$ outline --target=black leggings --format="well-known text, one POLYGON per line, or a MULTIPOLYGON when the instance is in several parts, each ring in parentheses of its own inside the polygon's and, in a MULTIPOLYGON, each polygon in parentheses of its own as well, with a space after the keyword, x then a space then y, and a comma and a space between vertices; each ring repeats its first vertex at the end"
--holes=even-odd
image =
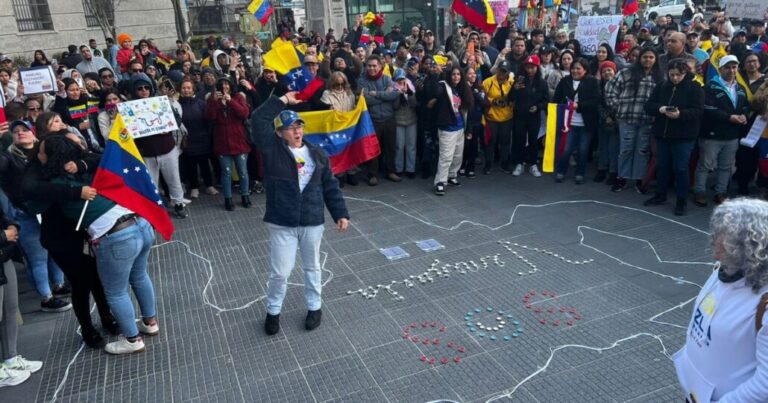
POLYGON ((103 324, 105 318, 111 318, 110 310, 97 271, 96 258, 83 254, 81 250, 67 252, 48 250, 49 254, 62 270, 71 285, 72 291, 72 304, 75 315, 83 331, 94 329, 90 312, 90 295, 92 294, 103 324))
POLYGON ((190 190, 193 189, 199 189, 199 176, 200 174, 206 187, 213 186, 213 179, 210 164, 209 166, 210 155, 190 156, 182 155, 181 160, 183 167, 182 171, 185 172, 186 180, 190 190), (198 167, 200 172, 198 175, 198 167))

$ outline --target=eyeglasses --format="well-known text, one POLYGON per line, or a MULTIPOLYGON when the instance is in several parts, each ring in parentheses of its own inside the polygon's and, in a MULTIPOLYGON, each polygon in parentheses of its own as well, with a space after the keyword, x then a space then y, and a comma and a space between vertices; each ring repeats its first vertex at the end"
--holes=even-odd
POLYGON ((295 124, 288 127, 284 127, 281 129, 282 131, 291 132, 296 132, 304 129, 304 125, 302 124, 295 124))
POLYGON ((137 89, 135 90, 140 91, 145 91, 143 90, 150 91, 151 89, 151 87, 149 86, 139 86, 135 88, 137 89))

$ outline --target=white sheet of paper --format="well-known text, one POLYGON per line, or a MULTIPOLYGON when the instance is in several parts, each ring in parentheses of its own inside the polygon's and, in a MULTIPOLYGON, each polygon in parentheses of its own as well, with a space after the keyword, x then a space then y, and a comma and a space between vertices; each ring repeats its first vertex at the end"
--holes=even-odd
POLYGON ((748 147, 753 148, 760 139, 762 135, 766 128, 766 124, 768 123, 762 116, 758 116, 754 122, 747 136, 740 140, 740 144, 748 147))
POLYGON ((37 94, 51 92, 58 92, 56 77, 51 66, 39 66, 37 67, 23 69, 19 69, 19 73, 21 81, 24 86, 24 94, 27 95, 37 94))

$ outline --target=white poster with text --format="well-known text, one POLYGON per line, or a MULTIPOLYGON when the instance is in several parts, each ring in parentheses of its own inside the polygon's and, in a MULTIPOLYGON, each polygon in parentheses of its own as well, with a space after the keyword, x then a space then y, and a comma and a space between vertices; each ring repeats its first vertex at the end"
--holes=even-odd
POLYGON ((622 15, 612 15, 610 16, 581 16, 578 21, 578 24, 575 30, 575 38, 581 43, 581 54, 591 56, 595 55, 598 46, 603 43, 607 43, 614 49, 622 20, 622 15))

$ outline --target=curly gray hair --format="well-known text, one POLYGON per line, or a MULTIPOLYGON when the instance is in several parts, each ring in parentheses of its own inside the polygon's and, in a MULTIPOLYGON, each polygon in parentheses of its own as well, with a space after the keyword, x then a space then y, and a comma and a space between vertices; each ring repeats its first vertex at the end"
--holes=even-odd
POLYGON ((746 283, 756 293, 768 283, 768 202, 751 198, 739 198, 726 201, 715 209, 710 220, 710 229, 713 249, 721 254, 720 258, 724 272, 731 275, 739 272, 743 272, 746 283))

